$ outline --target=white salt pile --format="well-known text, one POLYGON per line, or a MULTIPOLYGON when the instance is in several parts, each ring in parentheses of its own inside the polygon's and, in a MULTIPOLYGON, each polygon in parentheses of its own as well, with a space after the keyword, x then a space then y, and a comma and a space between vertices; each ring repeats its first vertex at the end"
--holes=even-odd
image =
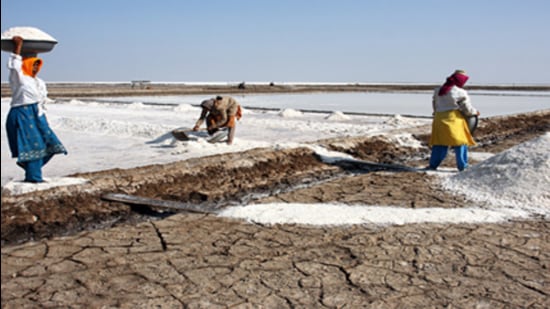
POLYGON ((542 136, 516 146, 494 156, 468 169, 445 180, 443 184, 449 190, 460 192, 477 201, 485 201, 499 207, 512 207, 518 209, 524 209, 537 214, 550 215, 550 132, 542 136))
POLYGON ((339 121, 350 120, 351 118, 343 113, 344 112, 336 111, 325 117, 326 120, 337 121, 339 121))
POLYGON ((2 33, 1 38, 3 40, 8 39, 6 40, 11 40, 15 36, 21 36, 25 40, 51 41, 56 42, 58 41, 47 33, 37 28, 33 27, 13 27, 6 30, 2 33))
POLYGON ((279 112, 279 116, 282 117, 286 118, 291 117, 299 117, 303 116, 303 113, 300 111, 299 111, 292 109, 288 109, 288 108, 279 112))

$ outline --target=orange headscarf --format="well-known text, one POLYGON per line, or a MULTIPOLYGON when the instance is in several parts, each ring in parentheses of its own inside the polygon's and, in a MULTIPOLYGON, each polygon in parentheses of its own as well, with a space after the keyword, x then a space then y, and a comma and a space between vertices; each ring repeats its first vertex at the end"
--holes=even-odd
POLYGON ((28 76, 35 77, 36 75, 40 70, 43 64, 43 63, 42 59, 35 57, 29 57, 23 59, 22 68, 23 73, 28 76), (38 69, 35 74, 34 72, 33 74, 33 66, 35 62, 38 62, 38 69))

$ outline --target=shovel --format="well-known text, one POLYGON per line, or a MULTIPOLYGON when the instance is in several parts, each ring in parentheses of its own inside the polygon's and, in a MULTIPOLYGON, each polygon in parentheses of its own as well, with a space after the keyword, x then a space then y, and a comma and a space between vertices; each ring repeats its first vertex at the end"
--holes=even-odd
POLYGON ((181 141, 186 141, 190 140, 188 133, 193 131, 193 129, 185 127, 179 127, 181 128, 177 128, 171 131, 172 136, 178 140, 181 141))

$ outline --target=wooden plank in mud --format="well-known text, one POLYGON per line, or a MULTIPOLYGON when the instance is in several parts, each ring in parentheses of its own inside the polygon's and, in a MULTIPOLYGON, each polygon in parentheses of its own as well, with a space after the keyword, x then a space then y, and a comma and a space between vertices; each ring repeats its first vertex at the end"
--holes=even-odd
POLYGON ((202 208, 196 204, 186 203, 174 201, 169 201, 160 199, 156 199, 132 195, 119 193, 108 193, 101 196, 101 198, 105 200, 124 203, 128 204, 163 208, 184 211, 199 213, 215 213, 214 211, 207 209, 202 208))

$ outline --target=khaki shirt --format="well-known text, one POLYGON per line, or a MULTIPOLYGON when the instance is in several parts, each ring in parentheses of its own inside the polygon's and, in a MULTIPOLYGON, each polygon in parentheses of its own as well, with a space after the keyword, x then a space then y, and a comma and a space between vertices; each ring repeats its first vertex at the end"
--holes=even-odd
MULTIPOLYGON (((238 102, 234 98, 230 97, 222 97, 221 101, 212 99, 211 100, 203 101, 203 103, 208 102, 213 102, 213 104, 200 104, 203 106, 203 110, 199 119, 195 125, 200 127, 206 118, 213 119, 214 123, 216 127, 222 127, 226 126, 228 121, 231 116, 236 116, 239 106, 238 102), (209 110, 204 106, 206 105, 211 106, 211 109, 209 110)), ((208 122, 207 125, 211 125, 208 122)))
POLYGON ((237 102, 234 98, 230 97, 223 97, 222 100, 215 101, 212 109, 210 113, 214 119, 217 127, 221 127, 226 125, 228 121, 230 116, 235 116, 237 112, 239 106, 237 102))

